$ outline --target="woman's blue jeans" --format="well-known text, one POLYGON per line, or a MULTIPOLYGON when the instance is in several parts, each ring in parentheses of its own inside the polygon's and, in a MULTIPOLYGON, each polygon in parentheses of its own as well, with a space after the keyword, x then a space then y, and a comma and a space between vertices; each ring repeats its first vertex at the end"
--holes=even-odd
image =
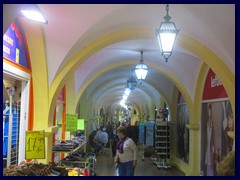
POLYGON ((118 172, 119 176, 134 176, 134 172, 133 161, 128 161, 130 162, 123 163, 119 162, 118 165, 118 172))

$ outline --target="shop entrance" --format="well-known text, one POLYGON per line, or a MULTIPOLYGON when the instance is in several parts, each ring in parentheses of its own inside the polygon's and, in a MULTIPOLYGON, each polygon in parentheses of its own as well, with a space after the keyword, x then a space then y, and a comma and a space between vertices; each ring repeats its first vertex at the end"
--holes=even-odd
POLYGON ((25 137, 26 131, 28 127, 28 120, 29 98, 29 93, 30 75, 27 73, 19 69, 4 62, 3 65, 3 157, 4 167, 9 167, 7 166, 18 164, 25 160, 25 137))

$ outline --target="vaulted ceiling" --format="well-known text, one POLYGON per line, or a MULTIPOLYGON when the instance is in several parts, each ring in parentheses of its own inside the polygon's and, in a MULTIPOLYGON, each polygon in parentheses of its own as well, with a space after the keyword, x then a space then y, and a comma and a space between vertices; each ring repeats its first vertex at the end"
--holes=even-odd
MULTIPOLYGON (((156 38, 138 38, 133 40, 126 39, 103 48, 91 56, 73 72, 75 77, 75 95, 77 96, 81 88, 87 82, 94 77, 85 90, 96 104, 109 106, 119 103, 124 87, 132 69, 138 62, 140 58, 140 50, 144 51, 144 62, 150 67, 150 71, 142 86, 138 86, 134 94, 129 97, 129 103, 137 104, 144 109, 144 103, 149 104, 153 101, 157 105, 161 98, 168 102, 172 102, 173 89, 177 84, 165 75, 167 71, 173 74, 185 87, 192 98, 193 98, 197 79, 202 63, 200 59, 182 47, 177 44, 174 48, 174 52, 168 63, 165 62, 160 53, 156 38), (105 67, 105 72, 99 73, 96 77, 94 75, 105 67)), ((122 29, 131 28, 146 28, 151 29, 154 37, 155 29, 158 28, 166 13, 165 8, 165 4, 71 4, 38 4, 41 10, 48 21, 48 25, 43 25, 42 28, 45 39, 49 86, 50 87, 56 77, 73 56, 91 42, 105 35, 122 29)), ((170 4, 170 9, 169 13, 181 33, 197 40, 206 46, 218 55, 235 75, 235 6, 231 4, 170 4)), ((9 9, 11 5, 5 5, 5 10, 9 9)))

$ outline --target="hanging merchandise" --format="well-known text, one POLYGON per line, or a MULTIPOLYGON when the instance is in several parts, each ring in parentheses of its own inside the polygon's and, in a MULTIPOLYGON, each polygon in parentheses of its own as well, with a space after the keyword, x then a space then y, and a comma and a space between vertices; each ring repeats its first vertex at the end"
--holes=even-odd
POLYGON ((139 126, 139 142, 140 144, 144 144, 145 139, 144 134, 145 136, 145 126, 144 122, 141 122, 139 126))
POLYGON ((146 125, 146 145, 147 147, 151 147, 154 146, 154 129, 155 123, 150 121, 151 122, 147 122, 146 125))
POLYGON ((8 133, 9 119, 10 109, 9 102, 8 99, 5 103, 5 109, 3 111, 3 156, 7 156, 8 139, 8 133))

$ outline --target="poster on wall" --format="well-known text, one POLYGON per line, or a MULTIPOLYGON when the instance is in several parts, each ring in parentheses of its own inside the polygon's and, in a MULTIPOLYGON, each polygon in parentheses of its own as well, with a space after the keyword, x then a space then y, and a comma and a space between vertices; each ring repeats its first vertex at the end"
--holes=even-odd
POLYGON ((203 175, 209 176, 213 176, 218 175, 218 165, 220 161, 222 161, 225 156, 232 150, 233 146, 233 140, 227 135, 228 131, 233 131, 234 128, 233 123, 233 115, 231 106, 230 101, 223 101, 219 102, 203 103, 202 106, 202 111, 201 132, 202 136, 201 137, 201 148, 202 153, 201 166, 203 175))
POLYGON ((189 119, 188 108, 186 104, 180 104, 182 105, 177 105, 177 157, 179 158, 186 163, 189 163, 189 130, 186 126, 186 124, 189 124, 189 119))
POLYGON ((13 21, 3 36, 3 56, 4 58, 22 66, 28 69, 29 69, 28 57, 27 48, 25 44, 25 40, 23 32, 18 21, 16 20, 14 21, 13 21))
POLYGON ((210 69, 207 75, 204 88, 203 96, 201 126, 201 174, 207 176, 216 176, 219 174, 218 171, 219 164, 233 148, 233 140, 228 135, 228 131, 234 131, 234 123, 232 107, 222 83, 211 69, 210 69))

